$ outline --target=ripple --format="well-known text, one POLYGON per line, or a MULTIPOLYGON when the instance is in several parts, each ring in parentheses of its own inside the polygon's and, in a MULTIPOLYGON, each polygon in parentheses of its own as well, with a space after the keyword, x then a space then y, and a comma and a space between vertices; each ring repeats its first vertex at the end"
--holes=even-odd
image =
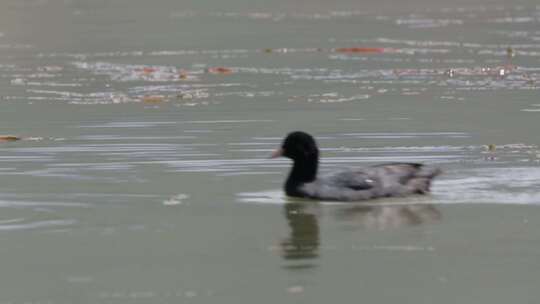
POLYGON ((16 223, 0 224, 0 231, 12 231, 29 230, 34 229, 43 230, 46 228, 52 228, 61 227, 72 226, 78 222, 75 220, 51 220, 41 221, 27 222, 23 223, 23 218, 17 221, 22 223, 16 223))
POLYGON ((127 136, 107 134, 101 135, 87 135, 76 137, 80 140, 97 141, 107 141, 111 140, 116 141, 121 141, 125 140, 129 141, 134 140, 136 141, 141 140, 159 140, 157 141, 166 140, 192 139, 197 138, 194 136, 127 136))
POLYGON ((389 139, 412 138, 423 138, 427 137, 446 138, 467 138, 471 137, 470 134, 462 132, 378 132, 374 133, 346 133, 342 135, 346 136, 350 136, 356 138, 381 139, 389 139))
POLYGON ((463 25, 464 21, 460 19, 442 19, 420 18, 413 18, 403 19, 399 18, 395 20, 395 24, 399 26, 402 25, 412 29, 427 28, 432 28, 445 27, 451 25, 463 25))
POLYGON ((33 201, 11 200, 0 200, 0 207, 20 208, 29 207, 89 207, 90 205, 84 203, 70 202, 46 201, 33 201))
POLYGON ((509 167, 507 168, 485 168, 464 170, 459 173, 455 172, 451 172, 448 178, 442 178, 434 183, 433 194, 441 203, 488 203, 511 204, 521 204, 536 205, 540 204, 540 193, 535 189, 540 189, 540 168, 536 167, 509 167))
POLYGON ((294 199, 287 197, 282 190, 267 190, 269 191, 251 192, 242 192, 237 194, 237 198, 239 202, 247 203, 264 204, 277 204, 281 205, 286 203, 294 199))
POLYGON ((198 80, 198 76, 183 69, 171 66, 157 66, 141 65, 119 64, 104 62, 97 62, 93 63, 87 62, 73 62, 73 65, 78 68, 83 70, 87 70, 97 75, 105 75, 110 77, 112 81, 126 82, 133 81, 163 82, 176 81, 198 80))
POLYGON ((173 196, 170 198, 163 201, 163 205, 170 206, 183 204, 186 199, 189 199, 190 195, 181 193, 173 196))
POLYGON ((88 125, 82 125, 76 127, 78 128, 144 128, 157 127, 167 125, 174 125, 178 122, 170 121, 128 121, 126 122, 109 122, 100 124, 88 125))

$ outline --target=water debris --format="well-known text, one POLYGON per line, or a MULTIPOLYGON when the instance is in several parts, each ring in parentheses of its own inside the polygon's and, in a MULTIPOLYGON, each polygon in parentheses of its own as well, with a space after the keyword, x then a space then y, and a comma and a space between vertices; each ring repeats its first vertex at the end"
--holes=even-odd
POLYGON ((9 142, 21 140, 22 138, 17 136, 11 135, 0 135, 0 142, 9 142))
POLYGON ((166 97, 162 95, 148 95, 142 97, 142 101, 146 103, 160 103, 165 101, 166 99, 166 97))
POLYGON ((181 70, 180 72, 179 70, 179 79, 184 80, 189 78, 187 77, 189 77, 187 72, 181 70))
POLYGON ((482 146, 482 154, 484 154, 484 160, 490 160, 488 161, 499 160, 504 160, 510 158, 517 160, 516 158, 520 158, 520 161, 536 162, 538 159, 538 152, 540 151, 536 145, 532 145, 520 143, 512 144, 498 145, 490 144, 482 146))
POLYGON ((180 205, 184 203, 183 200, 188 199, 189 197, 189 195, 185 194, 178 194, 174 196, 164 201, 163 200, 163 205, 170 206, 176 205, 180 205))
POLYGON ((38 71, 43 72, 59 72, 63 70, 63 67, 61 66, 56 66, 50 65, 52 66, 41 66, 37 68, 38 71))
POLYGON ((22 78, 14 78, 16 79, 12 79, 11 82, 12 85, 24 85, 26 84, 26 80, 22 78))
POLYGON ((65 138, 45 137, 47 138, 41 137, 22 137, 10 135, 0 135, 0 142, 9 142, 22 140, 27 141, 41 141, 45 140, 56 141, 61 141, 65 140, 65 138))
POLYGON ((96 75, 107 75, 114 81, 126 82, 127 81, 139 81, 162 82, 173 82, 183 80, 198 80, 197 75, 190 71, 172 66, 158 66, 140 65, 118 64, 103 62, 97 62, 93 63, 87 62, 74 62, 75 67, 83 70, 87 70, 96 75))
POLYGON ((155 68, 149 67, 145 67, 141 69, 142 73, 146 74, 150 74, 155 72, 158 70, 155 68))
POLYGON ((299 285, 295 286, 292 286, 288 288, 287 287, 287 292, 291 294, 299 294, 304 292, 304 287, 299 285))
POLYGON ((268 53, 280 53, 284 54, 291 53, 304 53, 321 52, 326 50, 322 48, 266 48, 264 49, 259 50, 259 52, 268 53))
POLYGON ((226 75, 234 73, 232 68, 224 67, 211 67, 206 69, 206 72, 210 74, 222 74, 226 75))
POLYGON ((515 57, 515 53, 516 54, 513 48, 512 47, 508 47, 506 51, 507 55, 507 59, 509 60, 514 57, 515 57))
POLYGON ((292 96, 288 98, 288 101, 291 102, 304 101, 310 103, 336 103, 351 102, 370 99, 372 95, 366 94, 361 94, 350 96, 345 96, 340 94, 336 92, 328 92, 330 93, 315 94, 311 94, 307 96, 292 96))
POLYGON ((384 53, 389 51, 390 50, 385 48, 371 47, 348 47, 344 48, 338 48, 334 49, 335 52, 342 53, 384 53))
POLYGON ((495 154, 497 148, 496 145, 492 144, 489 144, 485 146, 486 150, 484 153, 488 154, 483 158, 487 161, 493 161, 497 160, 497 156, 495 154))

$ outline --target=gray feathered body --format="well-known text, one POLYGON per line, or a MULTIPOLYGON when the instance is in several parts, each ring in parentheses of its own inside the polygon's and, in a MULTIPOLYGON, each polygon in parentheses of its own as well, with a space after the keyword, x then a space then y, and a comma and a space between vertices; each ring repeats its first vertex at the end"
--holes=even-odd
POLYGON ((353 169, 332 174, 316 178, 314 181, 297 185, 298 192, 302 193, 304 197, 326 200, 345 201, 358 201, 382 197, 403 196, 413 194, 424 194, 430 191, 431 180, 441 172, 438 168, 415 163, 390 163, 358 169, 353 169))

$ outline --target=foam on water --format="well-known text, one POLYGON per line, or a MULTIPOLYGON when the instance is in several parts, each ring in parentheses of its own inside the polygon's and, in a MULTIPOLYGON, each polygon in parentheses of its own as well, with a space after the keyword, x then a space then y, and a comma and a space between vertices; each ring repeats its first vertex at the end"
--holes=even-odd
POLYGON ((433 192, 435 197, 442 203, 487 203, 510 204, 517 204, 540 205, 540 186, 540 167, 511 167, 507 168, 489 168, 471 169, 463 170, 458 173, 453 171, 448 178, 442 178, 434 183, 433 192))

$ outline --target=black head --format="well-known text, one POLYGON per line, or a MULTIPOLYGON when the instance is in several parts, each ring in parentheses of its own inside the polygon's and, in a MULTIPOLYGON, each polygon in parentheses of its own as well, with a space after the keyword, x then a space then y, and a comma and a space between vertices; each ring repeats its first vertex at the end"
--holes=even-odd
POLYGON ((317 173, 319 152, 314 138, 305 132, 297 131, 288 134, 284 140, 280 148, 272 153, 272 158, 282 156, 289 158, 293 160, 293 166, 285 184, 285 191, 287 195, 295 197, 304 197, 308 196, 301 188, 302 184, 314 181, 317 173))
POLYGON ((312 136, 304 132, 300 131, 294 131, 296 132, 289 133, 283 142, 281 147, 282 151, 282 155, 293 160, 314 159, 318 159, 319 153, 316 142, 312 136))

